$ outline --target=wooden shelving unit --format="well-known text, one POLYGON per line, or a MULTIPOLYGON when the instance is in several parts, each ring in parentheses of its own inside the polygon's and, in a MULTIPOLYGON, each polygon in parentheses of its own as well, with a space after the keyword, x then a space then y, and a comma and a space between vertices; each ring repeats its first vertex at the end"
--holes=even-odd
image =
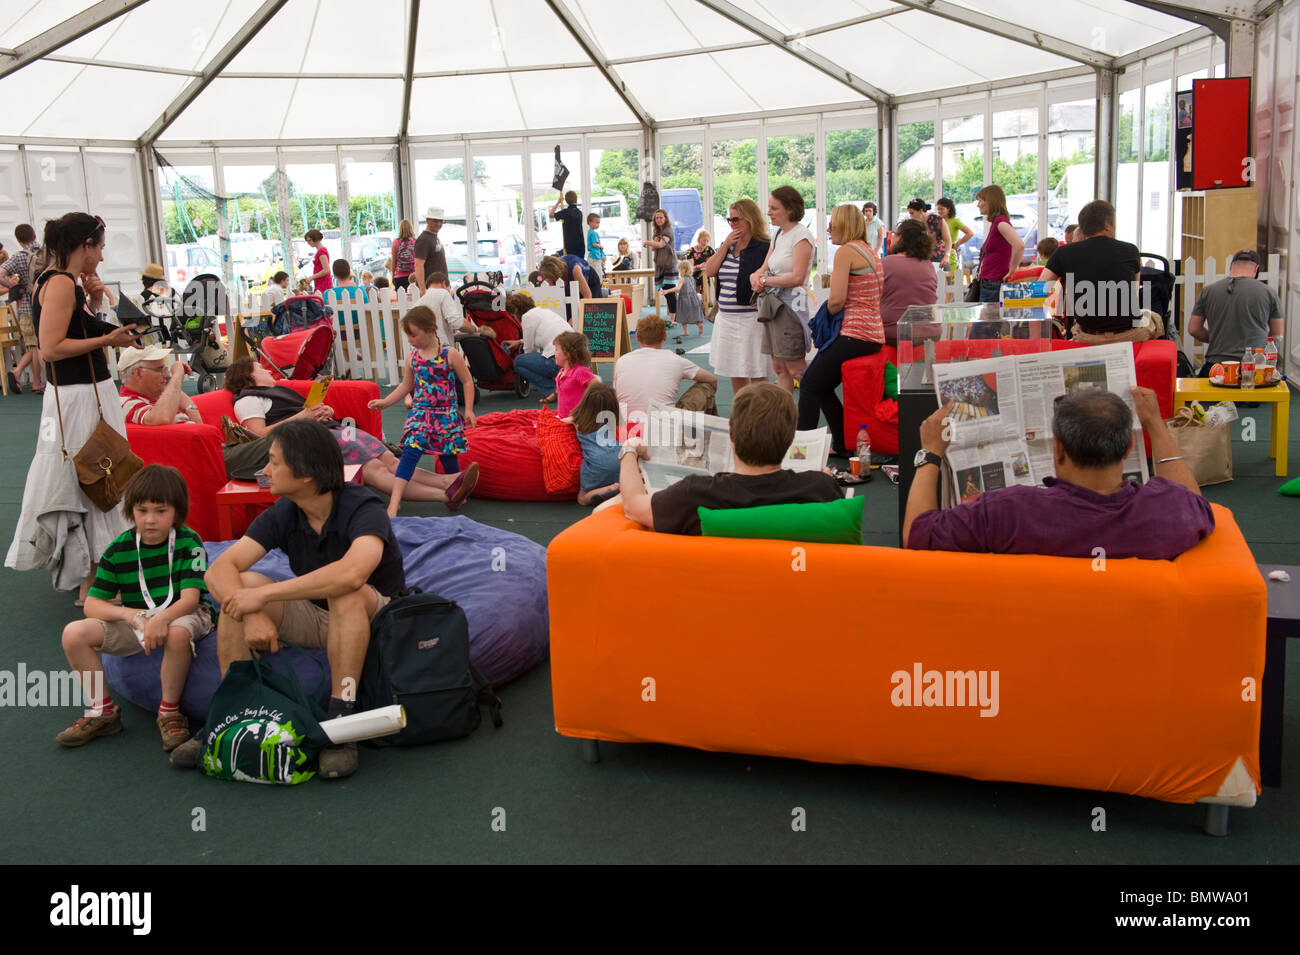
POLYGON ((1180 261, 1192 258, 1197 264, 1198 272, 1204 272, 1203 263, 1214 258, 1218 274, 1223 274, 1232 255, 1242 249, 1257 248, 1258 198, 1256 187, 1249 187, 1182 193, 1182 216, 1180 261))

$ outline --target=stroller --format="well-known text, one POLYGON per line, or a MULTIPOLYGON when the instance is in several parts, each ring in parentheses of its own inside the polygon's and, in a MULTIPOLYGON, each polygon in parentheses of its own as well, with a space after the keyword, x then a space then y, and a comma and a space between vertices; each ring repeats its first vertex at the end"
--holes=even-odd
POLYGON ((480 335, 457 335, 457 344, 461 347, 476 385, 485 390, 500 391, 512 390, 521 398, 527 397, 531 390, 530 382, 513 373, 513 355, 499 343, 508 340, 519 340, 522 335, 522 329, 518 321, 508 313, 496 308, 501 291, 487 279, 472 274, 456 293, 466 316, 478 326, 492 329, 495 339, 480 335))
POLYGON ((179 303, 174 295, 156 296, 147 302, 143 310, 157 325, 160 338, 173 349, 179 359, 186 362, 198 376, 197 391, 202 394, 217 388, 216 375, 225 371, 230 362, 229 354, 219 341, 215 332, 217 315, 229 315, 225 288, 215 275, 201 275, 190 281, 182 292, 179 303))
POLYGON ((277 377, 298 380, 309 380, 330 375, 333 369, 335 330, 330 322, 318 322, 312 326, 278 336, 267 335, 260 325, 240 326, 239 332, 253 355, 277 377))
MULTIPOLYGON (((1175 276, 1168 259, 1155 253, 1139 253, 1139 259, 1142 264, 1139 274, 1141 302, 1162 319, 1164 330, 1163 338, 1172 341, 1178 346, 1179 338, 1177 325, 1178 309, 1172 307, 1174 303, 1175 276), (1156 260, 1163 265, 1163 269, 1147 264, 1145 260, 1156 260)), ((1179 346, 1177 352, 1177 377, 1193 377, 1195 373, 1193 365, 1179 346)))
POLYGON ((288 296, 284 301, 273 306, 270 333, 275 336, 288 335, 294 328, 309 328, 319 324, 327 324, 333 316, 333 310, 324 305, 323 299, 318 293, 288 296))

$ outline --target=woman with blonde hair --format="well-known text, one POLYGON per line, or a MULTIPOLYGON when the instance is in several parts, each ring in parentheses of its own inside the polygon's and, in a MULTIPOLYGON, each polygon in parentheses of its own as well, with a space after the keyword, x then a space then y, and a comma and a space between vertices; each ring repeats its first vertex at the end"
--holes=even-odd
POLYGON ((986 223, 986 232, 981 251, 981 264, 979 278, 979 302, 999 302, 1000 285, 1017 269, 1024 251, 1024 241, 1011 224, 1005 194, 999 185, 988 185, 976 193, 976 203, 986 223))
POLYGON ((884 338, 880 307, 883 284, 883 269, 875 251, 866 240, 866 221, 861 211, 853 204, 841 204, 832 211, 829 228, 831 243, 839 247, 834 255, 827 308, 831 315, 842 310, 843 316, 840 333, 829 346, 820 350, 804 374, 800 384, 798 428, 805 431, 816 428, 823 412, 830 432, 835 455, 846 456, 843 406, 835 391, 842 381, 842 365, 849 360, 874 354, 883 348, 884 338))
POLYGON ((399 225, 398 236, 392 244, 390 261, 393 274, 393 287, 404 289, 409 287, 411 276, 414 271, 415 257, 415 237, 413 225, 410 220, 402 219, 399 225))
POLYGON ((769 236, 763 214, 755 202, 747 198, 738 200, 729 207, 727 221, 732 229, 703 268, 707 278, 718 276, 718 310, 711 342, 711 362, 716 373, 730 378, 734 394, 749 384, 767 381, 772 362, 763 355, 763 331, 757 320, 756 294, 749 279, 762 268, 770 247, 769 236))

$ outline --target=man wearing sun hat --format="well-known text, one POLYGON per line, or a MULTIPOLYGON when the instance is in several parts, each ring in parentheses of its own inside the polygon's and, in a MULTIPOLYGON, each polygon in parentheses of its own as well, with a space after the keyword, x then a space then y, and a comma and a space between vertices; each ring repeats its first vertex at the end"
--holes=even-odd
POLYGON ((445 213, 441 207, 431 206, 425 211, 425 230, 417 237, 414 252, 414 268, 413 277, 417 284, 421 295, 428 291, 429 277, 438 272, 447 274, 447 266, 445 249, 438 237, 438 233, 442 226, 445 213))

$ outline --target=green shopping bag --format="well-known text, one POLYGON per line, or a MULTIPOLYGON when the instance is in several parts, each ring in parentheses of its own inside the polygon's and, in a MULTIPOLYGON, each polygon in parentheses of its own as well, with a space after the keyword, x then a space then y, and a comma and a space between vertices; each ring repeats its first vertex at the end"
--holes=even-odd
MULTIPOLYGON (((211 700, 198 767, 211 777, 258 783, 292 785, 310 780, 317 772, 319 752, 330 743, 319 722, 326 716, 320 705, 306 695, 293 671, 279 672, 255 659, 233 662, 211 700)), ((280 652, 299 652, 284 644, 280 652)))

